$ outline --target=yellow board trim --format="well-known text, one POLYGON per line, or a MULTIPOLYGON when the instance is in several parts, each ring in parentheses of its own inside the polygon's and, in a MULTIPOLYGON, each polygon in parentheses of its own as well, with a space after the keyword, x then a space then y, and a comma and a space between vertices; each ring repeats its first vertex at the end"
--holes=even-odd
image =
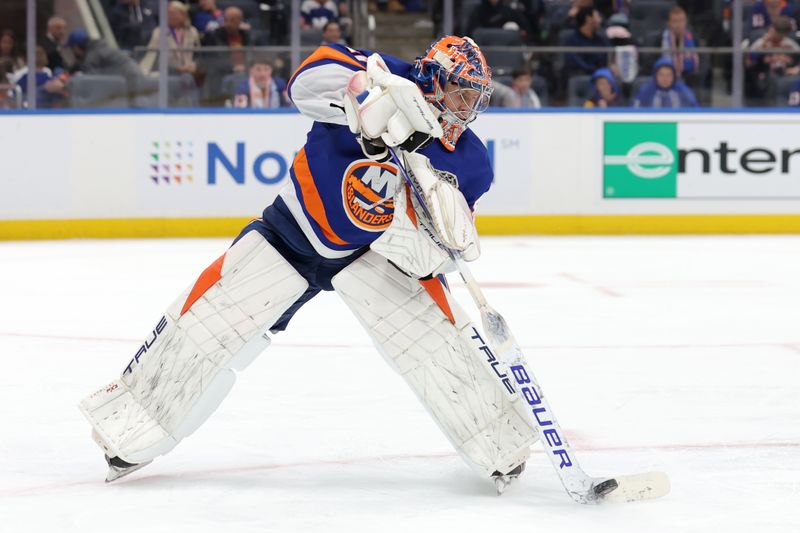
POLYGON ((668 215, 533 215, 511 216, 477 216, 477 225, 479 233, 483 235, 522 235, 526 234, 571 235, 678 234, 749 234, 753 233, 774 234, 789 234, 800 233, 800 214, 761 215, 668 215))
MULTIPOLYGON (((800 234, 800 215, 787 214, 783 215, 530 215, 508 216, 477 216, 478 232, 483 235, 609 235, 636 234, 800 234)), ((81 238, 145 238, 168 237, 234 237, 252 219, 233 217, 229 218, 159 218, 113 219, 27 220, 0 221, 0 240, 27 240, 81 238)))
POLYGON ((28 220, 0 221, 0 240, 26 240, 80 238, 143 238, 166 237, 235 237, 252 218, 148 218, 126 219, 80 219, 58 220, 28 220))

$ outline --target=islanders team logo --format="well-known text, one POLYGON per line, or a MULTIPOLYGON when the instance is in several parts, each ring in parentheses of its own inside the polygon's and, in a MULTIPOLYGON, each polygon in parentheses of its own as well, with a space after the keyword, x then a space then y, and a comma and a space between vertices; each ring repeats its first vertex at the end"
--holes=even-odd
POLYGON ((376 232, 385 230, 390 224, 393 218, 394 206, 393 191, 396 177, 398 170, 394 165, 367 160, 360 160, 351 164, 345 171, 342 194, 345 211, 352 222, 361 229, 376 232))

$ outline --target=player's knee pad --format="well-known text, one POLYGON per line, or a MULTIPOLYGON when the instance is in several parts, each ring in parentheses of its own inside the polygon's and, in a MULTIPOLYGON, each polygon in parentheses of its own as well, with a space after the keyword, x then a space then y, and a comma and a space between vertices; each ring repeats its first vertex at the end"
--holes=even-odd
POLYGON ((334 277, 333 286, 364 326, 382 354, 396 371, 401 374, 466 462, 487 478, 496 472, 506 473, 527 459, 531 446, 539 437, 531 424, 523 404, 515 392, 504 364, 497 360, 477 329, 450 296, 448 291, 438 279, 421 282, 403 275, 383 257, 370 251, 334 277))
POLYGON ((309 285, 282 256, 257 232, 251 231, 233 245, 227 252, 204 271, 195 284, 182 294, 167 310, 117 380, 83 400, 80 409, 93 426, 95 439, 108 455, 132 463, 148 461, 171 450, 179 441, 193 432, 211 415, 231 389, 235 380, 235 370, 242 370, 269 345, 268 329, 304 292, 309 285))

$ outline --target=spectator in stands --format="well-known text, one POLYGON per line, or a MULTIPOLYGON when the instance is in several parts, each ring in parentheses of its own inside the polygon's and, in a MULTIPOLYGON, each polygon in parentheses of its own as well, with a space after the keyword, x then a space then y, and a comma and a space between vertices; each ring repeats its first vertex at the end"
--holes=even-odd
POLYGON ((613 61, 612 66, 619 76, 623 83, 630 83, 635 79, 638 74, 639 68, 639 55, 636 41, 631 34, 629 27, 630 23, 629 18, 625 13, 615 13, 609 18, 605 33, 610 45, 614 47, 613 61))
POLYGON ((592 76, 593 95, 585 101, 583 106, 586 108, 600 108, 619 107, 624 106, 624 102, 616 80, 610 69, 604 68, 597 70, 592 76))
POLYGON ((678 78, 675 68, 670 58, 661 58, 656 62, 652 78, 645 83, 640 89, 634 100, 633 106, 639 108, 679 108, 698 107, 697 101, 691 89, 682 81, 678 78))
MULTIPOLYGON (((208 46, 222 46, 232 48, 239 48, 251 45, 251 38, 249 30, 243 28, 243 13, 241 9, 234 6, 230 6, 224 10, 223 17, 223 26, 202 38, 202 44, 208 46)), ((244 72, 246 68, 244 53, 234 50, 229 53, 229 65, 221 68, 221 73, 244 72)), ((218 70, 221 64, 220 61, 212 61, 218 70)))
POLYGON ((594 4, 593 0, 572 0, 571 4, 564 20, 560 21, 559 27, 563 29, 577 29, 580 27, 577 21, 578 12, 582 9, 587 8, 594 8, 594 4))
POLYGON ((40 46, 46 51, 48 67, 52 70, 65 68, 63 55, 61 55, 60 48, 66 37, 66 22, 62 17, 54 16, 47 21, 47 30, 45 36, 40 39, 40 46))
POLYGON ((8 59, 0 59, 0 110, 7 109, 13 109, 18 107, 18 103, 16 100, 17 89, 14 83, 12 83, 11 79, 13 75, 13 67, 11 63, 8 59))
POLYGON ((12 63, 9 59, 5 58, 0 58, 0 84, 11 83, 13 79, 13 67, 12 63))
POLYGON ((329 21, 338 21, 339 12, 337 3, 332 0, 304 0, 301 5, 301 27, 304 29, 314 29, 321 30, 329 21))
MULTIPOLYGON (((66 104, 66 93, 64 80, 60 76, 62 73, 61 69, 54 71, 48 68, 48 58, 45 49, 40 46, 36 46, 36 62, 35 75, 37 91, 36 96, 37 103, 36 104, 38 108, 49 108, 64 107, 66 104)), ((20 72, 17 80, 17 84, 21 89, 24 101, 28 102, 27 91, 27 81, 29 73, 27 67, 20 72)))
POLYGON ((250 108, 271 109, 283 107, 288 105, 288 99, 286 95, 286 84, 285 80, 273 76, 273 68, 268 58, 264 57, 255 57, 251 63, 249 71, 249 77, 237 88, 234 98, 234 107, 241 108, 250 108))
POLYGON ((349 11, 350 8, 347 0, 338 0, 338 7, 339 13, 338 22, 344 39, 349 42, 351 40, 353 33, 353 21, 349 11))
POLYGON ((630 17, 631 11, 631 7, 633 0, 609 0, 605 3, 609 4, 608 8, 611 13, 615 14, 619 13, 630 17))
POLYGON ((470 35, 478 28, 501 28, 510 30, 519 31, 525 41, 531 36, 531 31, 528 22, 521 12, 513 9, 502 0, 482 0, 480 5, 476 6, 470 15, 468 21, 466 34, 470 35))
POLYGON ((766 96, 772 88, 775 78, 787 75, 794 75, 800 73, 800 69, 797 65, 800 51, 800 45, 789 37, 792 28, 790 19, 785 16, 777 16, 765 35, 757 40, 748 47, 749 51, 753 52, 764 49, 784 49, 791 53, 749 53, 745 58, 745 86, 747 96, 758 98, 766 96))
POLYGON ((85 31, 73 31, 69 35, 65 46, 71 49, 76 61, 69 71, 74 74, 80 74, 119 75, 125 78, 129 87, 133 87, 143 77, 138 64, 130 57, 120 50, 112 48, 103 41, 90 39, 85 31))
POLYGON ((686 12, 680 6, 674 6, 669 10, 667 26, 662 33, 661 46, 663 53, 662 57, 667 57, 671 59, 676 71, 677 75, 690 85, 694 85, 699 62, 698 54, 690 50, 696 48, 696 42, 693 35, 688 29, 686 12))
POLYGON ((198 9, 193 18, 193 24, 200 34, 205 34, 210 33, 218 29, 223 24, 223 11, 216 6, 216 0, 199 0, 198 5, 198 9))
MULTIPOLYGON (((578 26, 566 41, 564 45, 574 47, 609 47, 610 43, 601 30, 602 22, 599 12, 591 6, 579 9, 574 20, 578 26)), ((565 59, 565 71, 567 75, 581 74, 590 75, 600 68, 607 66, 608 62, 608 52, 596 52, 576 53, 567 53, 565 59)))
MULTIPOLYGON (((195 73, 197 68, 194 58, 194 51, 186 50, 200 47, 200 38, 196 28, 190 25, 187 5, 181 2, 174 0, 168 3, 167 14, 167 22, 169 33, 167 37, 167 44, 170 51, 168 55, 168 63, 170 74, 195 73)), ((157 74, 157 51, 161 29, 157 27, 153 31, 148 46, 148 51, 140 64, 142 71, 145 75, 151 74, 155 68, 157 74)))
POLYGON ((527 67, 521 67, 516 69, 512 73, 512 79, 511 88, 499 83, 492 83, 495 89, 492 95, 492 107, 499 107, 525 109, 536 109, 541 108, 541 103, 539 97, 532 88, 533 74, 527 67))
POLYGON ((780 16, 784 16, 790 19, 792 26, 792 32, 797 28, 793 18, 794 16, 793 7, 785 0, 759 0, 753 5, 748 26, 748 35, 751 41, 755 40, 761 34, 772 25, 773 21, 780 16))
POLYGON ((527 42, 537 44, 542 43, 542 29, 546 26, 545 21, 546 9, 545 0, 512 0, 509 4, 511 8, 518 12, 525 20, 529 29, 529 33, 527 37, 527 42))
POLYGON ((13 30, 5 29, 0 32, 0 60, 5 60, 10 63, 12 72, 24 68, 25 62, 22 57, 22 55, 17 46, 13 30))
POLYGON ((399 0, 379 0, 375 1, 371 0, 368 3, 368 10, 372 13, 376 11, 387 11, 391 13, 404 13, 407 9, 405 5, 399 0))
POLYGON ((154 28, 158 26, 158 0, 117 0, 110 11, 109 20, 119 47, 128 50, 146 43, 154 28))
POLYGON ((346 44, 342 37, 341 29, 339 23, 335 21, 328 21, 322 29, 322 40, 321 44, 346 44))
POLYGON ((202 44, 206 45, 236 47, 241 46, 249 46, 251 42, 249 27, 244 21, 244 15, 241 9, 235 6, 231 6, 224 9, 222 26, 205 36, 202 44))
POLYGON ((790 90, 788 97, 788 105, 792 107, 800 107, 800 79, 797 79, 794 84, 790 90))

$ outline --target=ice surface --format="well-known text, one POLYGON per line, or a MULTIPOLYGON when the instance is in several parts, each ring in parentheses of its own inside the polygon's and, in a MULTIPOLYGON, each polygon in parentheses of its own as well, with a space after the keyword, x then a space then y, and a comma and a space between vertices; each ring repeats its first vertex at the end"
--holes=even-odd
MULTIPOLYGON (((383 362, 344 305, 332 294, 322 294, 299 312, 290 327, 239 379, 232 393, 211 420, 173 452, 116 484, 104 485, 105 465, 75 404, 118 374, 167 306, 228 244, 223 240, 155 240, 0 243, 0 271, 3 281, 0 323, 0 531, 97 532, 121 531, 418 532, 438 531, 657 532, 800 532, 800 237, 744 237, 582 238, 486 238, 475 271, 491 304, 504 315, 525 351, 584 468, 594 476, 662 469, 669 473, 674 489, 665 499, 637 504, 582 507, 568 499, 540 448, 536 448, 524 476, 499 499, 491 483, 477 478, 456 455, 401 380, 383 362)), ((468 292, 451 276, 455 296, 469 306, 468 292)))

